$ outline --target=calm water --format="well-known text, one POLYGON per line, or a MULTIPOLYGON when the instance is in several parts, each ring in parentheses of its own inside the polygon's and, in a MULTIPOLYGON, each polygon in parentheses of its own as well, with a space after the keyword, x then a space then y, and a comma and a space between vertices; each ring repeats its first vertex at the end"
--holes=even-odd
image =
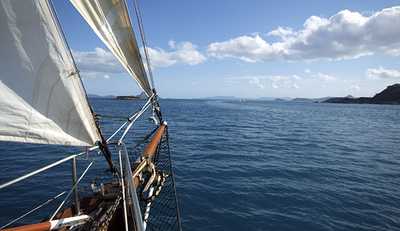
MULTIPOLYGON (((296 103, 247 101, 163 100, 161 104, 170 127, 170 138, 184 230, 400 230, 400 106, 296 103)), ((70 166, 56 168, 49 174, 43 174, 15 187, 11 190, 0 191, 0 201, 1 224, 12 218, 48 197, 56 194, 70 185, 70 166)), ((66 148, 52 147, 44 152, 43 146, 2 143, 0 147, 0 183, 4 181, 64 156, 66 148)), ((93 100, 96 112, 118 115, 130 112, 138 103, 129 101, 93 100)), ((110 123, 103 124, 107 134, 120 123, 110 123)), ((104 167, 103 160, 99 159, 92 177, 104 167)), ((144 134, 144 126, 140 123, 136 130, 139 134, 144 134)), ((32 216, 24 221, 42 218, 44 214, 32 216)), ((83 169, 85 159, 81 163, 83 169)))

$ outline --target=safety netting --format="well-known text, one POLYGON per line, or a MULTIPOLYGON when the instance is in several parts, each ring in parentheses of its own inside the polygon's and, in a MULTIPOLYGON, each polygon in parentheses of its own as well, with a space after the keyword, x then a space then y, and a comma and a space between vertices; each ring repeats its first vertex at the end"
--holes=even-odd
MULTIPOLYGON (((154 193, 150 198, 143 192, 144 184, 139 186, 137 191, 143 218, 144 218, 146 225, 146 230, 161 230, 165 231, 172 230, 181 230, 181 226, 178 202, 176 192, 173 168, 171 158, 171 152, 169 144, 169 138, 168 129, 166 129, 161 140, 156 153, 154 157, 153 162, 159 174, 163 176, 158 185, 155 185, 156 188, 154 193)), ((135 145, 130 152, 130 156, 133 160, 137 160, 141 155, 146 144, 149 139, 146 139, 146 141, 142 142, 138 145, 135 145)))

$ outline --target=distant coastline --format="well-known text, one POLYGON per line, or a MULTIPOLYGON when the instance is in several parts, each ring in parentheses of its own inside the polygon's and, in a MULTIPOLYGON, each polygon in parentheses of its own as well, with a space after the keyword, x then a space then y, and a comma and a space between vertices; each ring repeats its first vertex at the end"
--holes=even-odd
MULTIPOLYGON (((217 96, 198 98, 192 98, 192 100, 224 100, 245 102, 248 101, 265 101, 286 102, 309 103, 333 103, 356 104, 400 104, 400 84, 394 84, 385 88, 384 90, 372 97, 354 97, 350 95, 343 97, 334 97, 308 98, 295 98, 283 97, 279 98, 273 97, 246 98, 242 97, 230 96, 217 96)), ((137 95, 123 95, 117 96, 111 95, 101 96, 93 94, 88 94, 89 99, 90 98, 112 99, 119 100, 138 100, 147 99, 146 95, 144 93, 137 95)), ((179 100, 185 98, 165 98, 163 99, 179 100)))
POLYGON ((147 97, 145 93, 144 92, 142 93, 134 96, 134 95, 118 96, 115 97, 116 100, 135 100, 146 99, 147 97))
POLYGON ((116 96, 115 99, 118 100, 136 100, 141 98, 137 96, 133 96, 127 95, 129 96, 116 96))
POLYGON ((343 97, 336 97, 330 98, 322 102, 325 103, 335 103, 356 104, 400 104, 400 84, 395 84, 387 87, 384 90, 372 97, 362 97, 356 98, 351 96, 343 97))
POLYGON ((86 96, 90 99, 113 99, 116 97, 113 95, 105 95, 105 96, 94 94, 89 94, 86 96))
POLYGON ((95 99, 107 99, 124 100, 138 100, 145 99, 147 98, 145 94, 143 92, 142 94, 136 95, 119 95, 121 96, 110 95, 102 96, 94 94, 88 94, 88 98, 95 99))
POLYGON ((310 103, 334 103, 357 104, 400 104, 400 84, 394 84, 385 88, 384 90, 372 97, 354 97, 350 95, 343 97, 332 97, 310 98, 290 98, 284 97, 278 98, 270 97, 250 98, 252 99, 246 98, 242 98, 231 96, 220 96, 201 98, 207 100, 236 100, 240 101, 253 100, 266 101, 287 102, 310 103))

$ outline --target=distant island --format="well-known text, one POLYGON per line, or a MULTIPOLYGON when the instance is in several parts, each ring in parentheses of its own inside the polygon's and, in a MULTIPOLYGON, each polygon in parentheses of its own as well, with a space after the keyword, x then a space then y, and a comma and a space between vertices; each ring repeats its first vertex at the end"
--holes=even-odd
POLYGON ((93 99, 107 99, 124 100, 136 100, 147 99, 147 97, 145 93, 142 93, 138 95, 123 95, 119 96, 111 95, 105 95, 105 96, 93 94, 87 94, 88 98, 93 99))
POLYGON ((95 94, 88 94, 88 96, 87 94, 88 98, 95 99, 111 99, 116 97, 113 95, 107 95, 103 96, 95 94))
POLYGON ((337 103, 358 104, 400 104, 400 84, 395 84, 387 87, 384 90, 372 97, 362 97, 356 98, 350 95, 351 96, 341 97, 333 97, 328 99, 324 101, 321 102, 326 103, 337 103))
POLYGON ((323 102, 333 97, 324 97, 322 98, 295 98, 290 101, 295 102, 304 102, 302 103, 311 102, 318 103, 323 102))
POLYGON ((131 95, 125 96, 116 96, 115 99, 118 100, 132 100, 147 99, 147 97, 145 93, 143 92, 140 94, 135 96, 131 95))
POLYGON ((137 96, 133 96, 127 95, 129 96, 116 96, 115 99, 120 100, 132 100, 139 99, 141 98, 137 96))

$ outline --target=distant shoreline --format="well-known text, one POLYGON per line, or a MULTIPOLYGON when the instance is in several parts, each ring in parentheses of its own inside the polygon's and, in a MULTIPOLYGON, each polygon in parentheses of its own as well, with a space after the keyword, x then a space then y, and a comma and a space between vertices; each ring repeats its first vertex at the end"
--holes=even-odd
POLYGON ((136 95, 137 96, 131 95, 121 95, 117 96, 111 95, 102 96, 94 94, 88 94, 88 98, 93 99, 106 99, 123 100, 140 100, 147 99, 146 95, 143 93, 144 94, 136 95))
MULTIPOLYGON (((216 96, 210 97, 188 98, 165 98, 163 99, 176 100, 224 100, 245 102, 248 101, 263 101, 286 102, 311 103, 331 103, 354 104, 377 104, 396 105, 400 105, 400 84, 394 84, 385 88, 384 90, 372 97, 354 97, 350 95, 343 97, 333 97, 311 98, 293 98, 283 97, 279 98, 273 97, 246 98, 242 97, 230 96, 216 96)), ((89 99, 105 99, 128 100, 144 100, 148 98, 143 93, 136 96, 131 95, 125 96, 116 96, 112 95, 102 96, 92 94, 88 94, 89 99)))
POLYGON ((394 84, 385 88, 384 90, 372 97, 363 97, 355 98, 351 96, 343 97, 336 97, 325 100, 323 103, 333 103, 354 104, 380 104, 399 105, 400 103, 400 84, 394 84))
POLYGON ((117 96, 113 99, 120 100, 136 100, 141 99, 140 97, 136 96, 117 96))

